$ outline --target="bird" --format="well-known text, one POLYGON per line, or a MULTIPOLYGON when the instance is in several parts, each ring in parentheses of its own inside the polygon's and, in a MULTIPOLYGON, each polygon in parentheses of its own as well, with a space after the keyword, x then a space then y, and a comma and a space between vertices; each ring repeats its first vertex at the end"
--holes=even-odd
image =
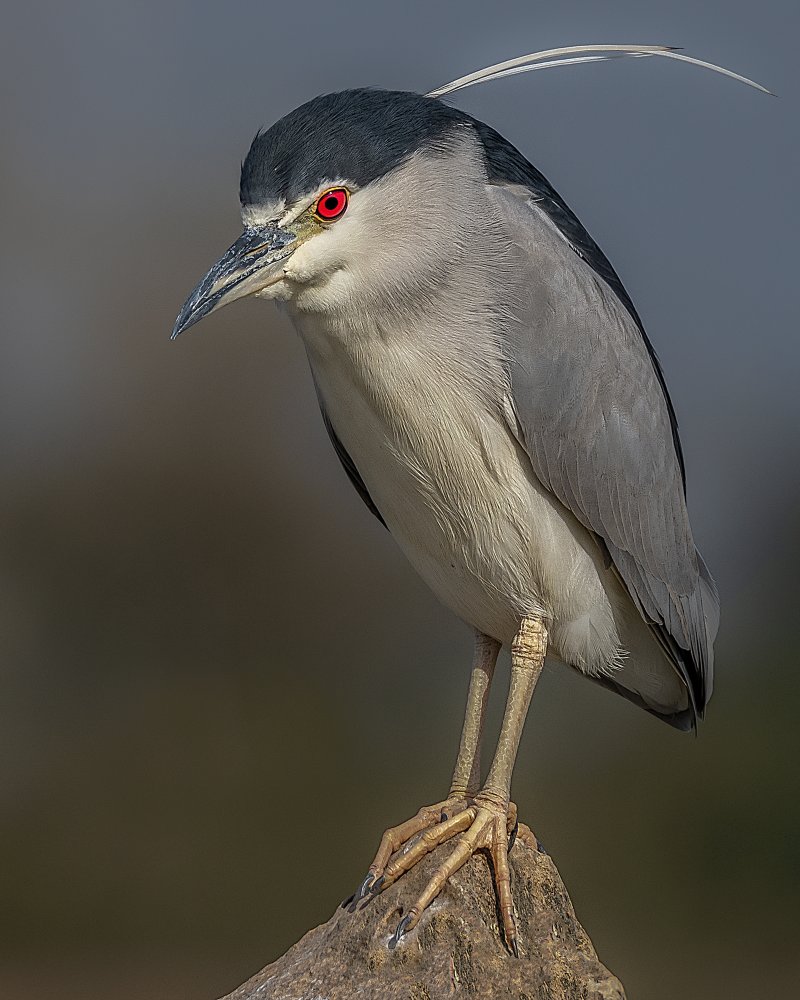
POLYGON ((518 820, 510 784, 525 719, 546 655, 680 730, 694 730, 711 697, 719 602, 716 586, 695 544, 686 506, 685 471, 676 417, 659 361, 631 298, 608 259, 552 185, 509 140, 443 99, 459 89, 517 73, 612 58, 660 56, 698 64, 764 90, 747 78, 664 46, 588 45, 552 49, 494 64, 426 94, 361 87, 315 97, 257 133, 242 164, 239 195, 244 232, 191 292, 177 318, 173 338, 216 310, 246 296, 277 302, 287 312, 305 348, 325 428, 350 482, 436 596, 474 631, 475 639, 464 724, 447 797, 386 831, 349 908, 384 890, 435 848, 449 845, 423 892, 406 909, 388 943, 393 948, 415 927, 450 877, 480 849, 491 854, 504 945, 520 955, 507 855, 516 841, 538 850, 534 832, 518 820), (510 685, 494 758, 482 781, 480 762, 485 710, 501 647, 511 648, 510 685))

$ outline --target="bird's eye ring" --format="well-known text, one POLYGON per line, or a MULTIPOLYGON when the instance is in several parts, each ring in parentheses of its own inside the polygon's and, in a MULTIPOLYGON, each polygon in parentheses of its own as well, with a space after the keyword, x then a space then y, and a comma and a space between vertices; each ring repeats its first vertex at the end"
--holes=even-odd
POLYGON ((347 209, 349 201, 349 192, 343 187, 329 189, 321 194, 314 207, 314 211, 318 218, 326 222, 334 221, 341 217, 347 209))

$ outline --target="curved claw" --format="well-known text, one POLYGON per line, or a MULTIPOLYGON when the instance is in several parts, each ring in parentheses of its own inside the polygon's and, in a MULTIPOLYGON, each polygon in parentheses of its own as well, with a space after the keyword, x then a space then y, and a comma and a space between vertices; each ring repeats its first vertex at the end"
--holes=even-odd
POLYGON ((510 853, 513 847, 516 840, 519 828, 519 821, 516 819, 514 825, 510 833, 507 848, 507 852, 510 853))
POLYGON ((406 931, 411 920, 411 915, 409 914, 402 918, 388 943, 388 947, 391 951, 397 946, 401 938, 406 931))
POLYGON ((365 896, 378 894, 388 881, 389 885, 395 879, 391 875, 385 879, 384 873, 393 855, 407 850, 419 835, 436 826, 447 821, 446 816, 452 817, 458 812, 467 808, 467 800, 459 795, 452 795, 448 798, 434 805, 422 807, 415 816, 397 826, 387 829, 382 836, 378 850, 365 878, 356 892, 342 905, 352 913, 365 896))
POLYGON ((508 801, 505 806, 488 796, 479 796, 470 799, 454 796, 433 806, 422 807, 413 818, 384 832, 377 853, 366 876, 354 895, 341 905, 353 913, 364 899, 375 897, 413 867, 425 856, 447 841, 457 837, 453 851, 435 870, 424 891, 400 921, 388 942, 388 948, 394 949, 404 935, 415 927, 426 909, 448 881, 478 850, 488 849, 491 856, 503 939, 510 952, 518 958, 520 954, 511 888, 511 877, 508 854, 516 844, 539 851, 543 850, 530 828, 518 821, 516 804, 508 801))
POLYGON ((350 903, 347 907, 351 913, 354 912, 358 904, 369 892, 375 877, 370 871, 364 879, 354 894, 346 901, 342 905, 344 908, 346 903, 350 903))
POLYGON ((479 850, 488 849, 492 860, 503 938, 510 951, 518 955, 517 934, 510 880, 510 874, 507 849, 508 839, 508 807, 503 808, 490 800, 470 807, 454 819, 427 832, 409 855, 395 862, 398 872, 387 870, 388 882, 393 881, 413 852, 420 854, 427 853, 440 843, 456 834, 460 833, 450 854, 435 870, 425 889, 410 908, 392 940, 396 943, 402 934, 415 927, 429 904, 436 898, 450 878, 479 850))

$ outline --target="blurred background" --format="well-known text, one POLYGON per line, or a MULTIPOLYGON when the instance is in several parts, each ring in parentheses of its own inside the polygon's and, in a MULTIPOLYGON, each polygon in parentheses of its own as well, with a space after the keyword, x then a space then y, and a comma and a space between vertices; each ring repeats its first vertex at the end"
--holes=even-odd
MULTIPOLYGON (((724 598, 716 694, 698 739, 682 735, 560 668, 550 667, 535 698, 514 780, 520 811, 553 855, 602 959, 625 981, 631 999, 786 996, 795 986, 798 807, 796 721, 800 472, 797 309, 798 139, 797 7, 794 0, 629 2, 304 3, 93 2, 6 4, 0 48, 2 236, 0 406, 0 997, 214 1000, 281 953, 355 889, 384 829, 445 793, 457 747, 471 650, 470 632, 436 603, 350 487, 325 437, 300 343, 272 306, 245 300, 170 344, 172 321, 189 290, 238 234, 238 167, 256 130, 318 93, 359 85, 423 90, 500 59, 552 45, 604 41, 669 43, 752 76, 781 95, 777 100, 691 67, 660 60, 627 60, 508 79, 455 96, 457 104, 505 133, 552 181, 619 269, 662 359, 684 435, 693 528, 724 598)), ((495 690, 495 727, 508 669, 495 690)))

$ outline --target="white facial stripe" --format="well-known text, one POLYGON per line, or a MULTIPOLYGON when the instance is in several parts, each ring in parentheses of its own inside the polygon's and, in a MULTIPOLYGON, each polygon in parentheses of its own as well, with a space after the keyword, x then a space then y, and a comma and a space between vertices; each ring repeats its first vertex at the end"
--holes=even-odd
POLYGON ((257 227, 277 222, 285 211, 285 201, 282 199, 263 205, 253 205, 243 206, 241 210, 242 223, 246 227, 257 227))
POLYGON ((323 181, 315 192, 292 204, 288 208, 284 199, 277 200, 264 205, 250 205, 242 207, 241 213, 243 225, 247 227, 255 227, 271 224, 277 224, 282 227, 289 225, 298 218, 312 206, 323 192, 333 187, 346 187, 351 193, 357 189, 357 185, 347 179, 342 178, 323 181))

